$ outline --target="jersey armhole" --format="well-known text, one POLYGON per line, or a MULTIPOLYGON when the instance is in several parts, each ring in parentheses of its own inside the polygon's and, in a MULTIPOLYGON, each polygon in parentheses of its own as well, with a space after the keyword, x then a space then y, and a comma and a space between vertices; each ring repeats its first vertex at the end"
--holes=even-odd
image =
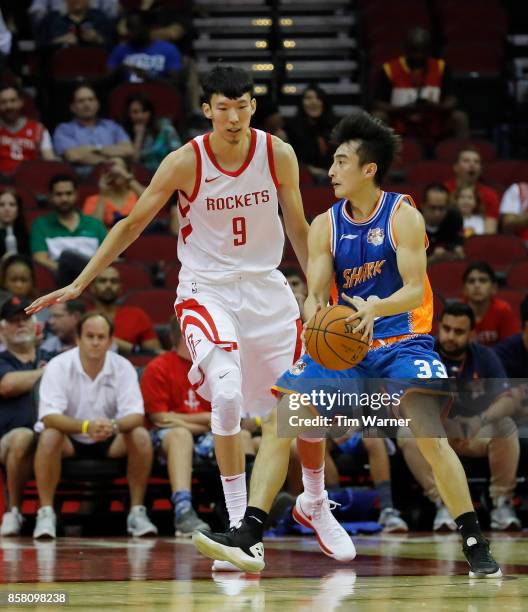
POLYGON ((181 192, 185 197, 189 203, 193 202, 196 198, 198 194, 201 182, 202 172, 202 163, 200 151, 199 147, 195 140, 191 140, 190 142, 194 150, 196 157, 196 173, 195 182, 192 194, 189 197, 182 189, 181 192))
MULTIPOLYGON (((392 247, 394 251, 396 251, 398 242, 393 227, 394 217, 403 202, 407 201, 413 208, 418 209, 412 197, 408 194, 402 194, 394 206, 389 219, 389 240, 392 247)), ((426 232, 424 237, 426 250, 429 245, 429 241, 426 232)))
POLYGON ((279 182, 276 174, 274 157, 273 148, 273 143, 272 138, 270 133, 266 133, 266 142, 267 152, 269 171, 276 188, 277 190, 279 187, 279 182))
POLYGON ((335 238, 336 232, 333 212, 331 207, 328 211, 329 234, 330 250, 331 254, 335 257, 335 238))

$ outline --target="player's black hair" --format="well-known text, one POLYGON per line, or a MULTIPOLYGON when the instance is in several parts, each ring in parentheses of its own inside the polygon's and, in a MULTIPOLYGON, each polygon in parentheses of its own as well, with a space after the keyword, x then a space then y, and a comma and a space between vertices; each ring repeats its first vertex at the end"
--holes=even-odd
POLYGON ((203 99, 204 102, 210 104, 213 94, 221 94, 230 99, 236 99, 248 92, 253 98, 254 86, 253 79, 249 72, 237 67, 219 64, 202 77, 203 99))
POLYGON ((520 308, 520 316, 523 327, 525 323, 528 322, 528 294, 527 294, 522 302, 521 301, 520 308))
POLYGON ((490 278, 491 282, 496 283, 496 276, 494 271, 492 267, 486 262, 481 261, 472 263, 464 270, 463 277, 463 282, 465 283, 469 275, 474 271, 478 271, 485 274, 490 278))
POLYGON ((76 178, 72 175, 64 173, 60 174, 56 174, 50 179, 49 186, 49 191, 52 192, 56 184, 60 182, 67 182, 72 183, 75 189, 77 188, 77 182, 76 178))
POLYGON ((77 332, 79 339, 82 335, 82 330, 85 322, 92 318, 98 317, 102 317, 106 322, 108 326, 109 330, 109 336, 112 337, 114 333, 114 325, 112 321, 106 314, 96 311, 89 311, 82 316, 79 321, 77 325, 77 332))
POLYGON ((443 320, 444 316, 449 315, 459 317, 464 316, 468 318, 470 322, 470 329, 473 330, 475 326, 475 315, 472 309, 468 304, 461 302, 453 302, 453 303, 446 305, 442 311, 441 320, 443 320))
POLYGON ((380 120, 365 112, 360 110, 342 119, 333 130, 331 139, 336 146, 355 140, 361 141, 357 152, 361 166, 370 163, 376 163, 377 171, 374 180, 377 185, 381 184, 393 161, 400 147, 400 138, 396 134, 393 129, 386 125, 380 120))

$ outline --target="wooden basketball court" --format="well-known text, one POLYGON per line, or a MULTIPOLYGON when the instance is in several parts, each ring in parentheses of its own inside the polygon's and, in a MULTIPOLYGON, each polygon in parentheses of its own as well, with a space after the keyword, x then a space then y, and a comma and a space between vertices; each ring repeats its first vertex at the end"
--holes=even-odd
POLYGON ((69 598, 67 605, 30 606, 34 609, 117 610, 175 610, 203 612, 229 610, 258 611, 263 610, 332 612, 338 610, 385 612, 396 610, 409 610, 482 612, 519 611, 528 610, 528 539, 525 534, 501 534, 492 536, 493 551, 505 574, 501 579, 478 580, 469 578, 457 535, 416 534, 409 536, 371 536, 354 538, 359 554, 351 564, 339 564, 321 554, 313 537, 266 540, 266 568, 261 576, 226 573, 212 575, 211 562, 197 554, 189 540, 172 538, 142 539, 120 538, 59 538, 55 541, 34 541, 30 538, 2 538, 0 544, 0 608, 6 605, 7 593, 66 592, 69 598))

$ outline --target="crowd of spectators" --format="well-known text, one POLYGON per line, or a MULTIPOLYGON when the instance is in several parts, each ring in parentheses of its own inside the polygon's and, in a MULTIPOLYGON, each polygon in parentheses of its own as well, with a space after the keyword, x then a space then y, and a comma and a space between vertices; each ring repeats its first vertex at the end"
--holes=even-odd
MULTIPOLYGON (((33 476, 33 459, 40 503, 34 537, 56 537, 54 494, 60 480, 61 457, 127 458, 131 505, 126 528, 133 536, 157 533, 143 502, 153 459, 167 464, 176 533, 185 535, 206 525, 193 508, 191 483, 193 456, 211 457, 210 407, 188 384, 189 355, 175 319, 165 321, 171 342, 160 336, 147 310, 122 303, 129 290, 118 266, 110 266, 95 279, 83 300, 53 306, 37 320, 24 314, 24 307, 45 289, 38 284, 46 272, 59 287, 70 282, 87 263, 113 224, 131 212, 161 160, 185 141, 191 130, 158 113, 153 99, 144 91, 134 91, 125 99, 121 118, 106 118, 106 102, 93 82, 76 83, 69 91, 70 120, 54 124, 32 109, 19 77, 0 85, 0 461, 5 467, 8 504, 0 530, 1 535, 17 535, 22 529, 21 503, 25 482, 33 476), (40 161, 57 164, 46 195, 16 181, 24 163, 40 161), (129 360, 139 352, 151 355, 140 382, 129 360)), ((464 262, 460 295, 447 301, 439 319, 437 347, 453 378, 528 378, 528 298, 518 311, 496 294, 505 279, 487 263, 466 260, 466 241, 473 236, 504 233, 528 239, 528 181, 501 186, 487 183, 480 149, 462 139, 448 179, 430 182, 411 192, 424 216, 429 243, 428 266, 451 261, 464 262)), ((180 91, 186 97, 188 115, 197 110, 192 63, 186 56, 186 18, 159 10, 123 15, 116 0, 32 0, 31 27, 44 61, 50 62, 56 49, 97 46, 108 51, 107 78, 114 83, 157 83, 180 91)), ((448 65, 431 55, 431 34, 419 28, 411 31, 401 55, 380 67, 369 108, 405 138, 414 138, 430 158, 442 137, 469 138, 470 119, 455 97, 448 65)), ((457 405, 448 434, 460 456, 487 458, 490 466, 490 525, 497 530, 521 527, 513 503, 520 450, 519 433, 526 410, 523 390, 500 391, 471 406, 457 405)), ((366 452, 372 482, 380 501, 380 522, 387 531, 406 531, 410 528, 393 503, 390 455, 400 452, 425 495, 437 506, 433 529, 453 529, 453 521, 441 503, 430 472, 411 438, 401 431, 396 445, 380 438, 361 439, 353 435, 331 444, 326 462, 328 483, 339 486, 339 454, 366 452)), ((309 186, 328 186, 327 172, 332 158, 331 132, 337 119, 324 87, 313 81, 303 91, 294 117, 285 118, 275 109, 262 118, 261 126, 293 145, 309 186)), ((307 286, 298 268, 283 269, 302 310, 307 286)), ((0 14, 0 72, 7 62, 13 40, 0 14)), ((258 424, 245 423, 245 454, 252 457, 258 444, 258 424)), ((300 484, 292 466, 286 488, 295 495, 300 484)), ((173 214, 170 222, 155 227, 178 233, 173 214)), ((152 271, 154 280, 163 280, 163 265, 152 271)))

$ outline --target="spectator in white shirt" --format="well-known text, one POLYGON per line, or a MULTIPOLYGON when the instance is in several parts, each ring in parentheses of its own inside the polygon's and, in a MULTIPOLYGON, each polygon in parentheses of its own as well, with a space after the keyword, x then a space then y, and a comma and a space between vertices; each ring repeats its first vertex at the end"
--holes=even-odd
POLYGON ((143 502, 148 480, 151 470, 153 453, 149 434, 143 426, 144 407, 135 369, 126 359, 110 351, 113 338, 113 325, 109 319, 99 313, 90 312, 80 318, 78 330, 78 347, 63 353, 50 361, 41 382, 39 404, 39 418, 45 427, 40 436, 35 459, 35 473, 40 502, 33 538, 56 537, 56 518, 53 508, 54 497, 61 473, 61 458, 74 456, 88 458, 107 457, 112 459, 127 456, 128 476, 131 504, 127 520, 127 531, 132 536, 157 535, 157 529, 148 518, 143 502))
POLYGON ((512 185, 504 192, 500 206, 501 225, 504 232, 517 234, 528 242, 528 182, 520 182, 512 185))

